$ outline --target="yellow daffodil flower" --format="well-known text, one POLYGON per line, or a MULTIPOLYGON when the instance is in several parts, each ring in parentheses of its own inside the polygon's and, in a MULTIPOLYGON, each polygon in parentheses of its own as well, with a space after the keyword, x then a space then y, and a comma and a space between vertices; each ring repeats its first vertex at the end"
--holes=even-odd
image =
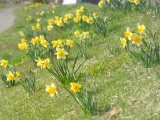
POLYGON ((124 37, 130 40, 131 40, 131 38, 133 34, 129 29, 128 27, 125 33, 124 31, 124 37))
POLYGON ((2 59, 0 62, 1 66, 6 67, 8 66, 8 60, 6 60, 2 59))
POLYGON ((19 35, 22 37, 24 37, 24 33, 21 31, 19 31, 19 35))
POLYGON ((31 28, 33 32, 35 30, 35 26, 33 26, 31 28))
POLYGON ((21 39, 21 43, 26 43, 28 41, 25 39, 21 39))
POLYGON ((57 55, 57 59, 66 59, 66 55, 68 55, 68 51, 67 53, 64 49, 57 48, 56 51, 58 51, 54 54, 57 55))
POLYGON ((136 34, 135 33, 132 37, 132 43, 140 45, 139 44, 141 43, 142 39, 142 37, 136 34))
POLYGON ((71 89, 70 90, 74 92, 79 92, 81 87, 82 87, 82 85, 77 83, 71 82, 70 85, 71 85, 71 89))
POLYGON ((19 72, 18 71, 15 73, 15 77, 18 79, 20 79, 21 76, 19 72))
POLYGON ((28 48, 28 47, 27 43, 19 43, 18 46, 19 49, 23 51, 23 50, 27 50, 28 48))
POLYGON ((98 18, 99 16, 95 11, 93 14, 94 19, 98 18))
POLYGON ((39 22, 36 24, 36 27, 39 31, 41 28, 41 24, 39 22))
POLYGON ((140 2, 140 0, 134 0, 134 2, 137 6, 140 2))
POLYGON ((66 45, 70 47, 74 46, 73 45, 73 41, 69 39, 66 40, 66 45))
POLYGON ((89 38, 89 32, 83 32, 82 35, 83 39, 85 39, 89 38))
POLYGON ((82 20, 87 22, 88 18, 88 16, 84 15, 82 16, 82 20))
POLYGON ((131 3, 133 3, 135 1, 133 0, 127 0, 131 3))
POLYGON ((10 81, 14 80, 15 76, 14 75, 10 70, 9 73, 7 75, 7 81, 10 81))
POLYGON ((48 45, 48 44, 47 40, 44 39, 40 41, 41 45, 46 48, 48 45))
POLYGON ((87 19, 87 23, 92 24, 93 23, 93 19, 94 18, 90 17, 87 19))
POLYGON ((125 47, 127 44, 126 39, 124 38, 120 38, 120 42, 123 47, 125 47))
POLYGON ((140 25, 139 23, 137 24, 138 30, 139 35, 140 34, 144 33, 145 30, 145 26, 144 25, 140 25))
POLYGON ((56 40, 58 41, 53 41, 51 42, 54 48, 55 46, 56 48, 61 46, 62 44, 62 40, 56 40))
POLYGON ((45 59, 46 60, 42 60, 39 58, 36 60, 35 61, 37 62, 37 66, 43 68, 50 68, 50 62, 49 58, 45 59))
POLYGON ((106 0, 107 3, 110 3, 110 0, 106 0))
POLYGON ((77 29, 74 33, 74 34, 76 37, 77 39, 80 35, 80 33, 77 29))
POLYGON ((104 0, 101 0, 98 4, 98 5, 101 9, 105 4, 104 0))
POLYGON ((56 88, 55 84, 53 83, 50 84, 52 85, 46 85, 46 91, 51 94, 49 95, 52 97, 56 94, 58 94, 56 88))
POLYGON ((34 37, 36 38, 32 38, 31 42, 34 46, 37 42, 38 44, 40 41, 38 37, 34 37))

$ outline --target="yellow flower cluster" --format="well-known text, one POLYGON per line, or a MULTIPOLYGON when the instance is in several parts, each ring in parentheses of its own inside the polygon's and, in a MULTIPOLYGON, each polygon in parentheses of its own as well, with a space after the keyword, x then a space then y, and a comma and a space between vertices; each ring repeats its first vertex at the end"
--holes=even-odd
POLYGON ((89 32, 84 32, 80 33, 77 29, 74 33, 75 37, 77 38, 81 37, 80 38, 84 39, 88 39, 89 37, 89 32))
POLYGON ((13 74, 10 70, 9 73, 7 75, 7 81, 12 81, 16 79, 20 79, 21 76, 19 72, 17 71, 14 73, 13 74))
POLYGON ((23 10, 26 11, 31 10, 40 6, 42 4, 37 2, 36 4, 30 4, 23 7, 23 10))
POLYGON ((54 19, 54 21, 53 21, 55 25, 59 26, 60 27, 64 26, 63 22, 63 18, 61 17, 55 16, 54 19))
POLYGON ((63 19, 63 22, 67 24, 68 22, 69 24, 69 19, 70 21, 73 17, 73 14, 66 14, 63 19))
POLYGON ((137 6, 140 2, 140 0, 127 0, 131 3, 135 3, 137 6))
MULTIPOLYGON (((7 75, 6 74, 7 80, 8 81, 12 81, 16 79, 20 79, 21 76, 19 72, 18 71, 12 72, 10 71, 10 67, 8 67, 9 65, 8 64, 8 60, 6 60, 2 59, 1 61, 0 59, 0 66, 4 67, 5 69, 5 70, 9 71, 7 75)), ((2 70, 3 70, 3 69, 2 68, 2 70)))
MULTIPOLYGON (((46 85, 46 92, 48 92, 52 98, 54 95, 58 95, 57 89, 55 84, 53 83, 50 84, 52 85, 46 85)), ((70 85, 71 86, 70 90, 74 92, 74 93, 79 92, 82 87, 82 85, 78 83, 71 82, 70 85)))
POLYGON ((32 19, 32 16, 30 15, 28 16, 27 16, 26 20, 29 21, 33 20, 32 19))
POLYGON ((37 62, 37 66, 41 67, 42 68, 50 68, 50 59, 48 58, 44 60, 43 60, 40 58, 36 59, 38 60, 34 60, 37 62))
POLYGON ((27 50, 28 48, 28 44, 27 44, 25 39, 22 39, 20 44, 19 42, 18 44, 18 48, 23 51, 23 50, 27 50))
POLYGON ((142 36, 140 35, 145 34, 145 26, 144 25, 140 25, 138 22, 137 27, 137 33, 133 32, 132 33, 128 27, 127 29, 124 33, 124 38, 120 38, 121 44, 124 48, 127 44, 127 40, 125 39, 127 39, 133 43, 137 45, 140 45, 142 40, 142 36))
POLYGON ((51 31, 53 29, 53 25, 54 21, 53 19, 48 19, 48 26, 47 27, 48 31, 51 31))

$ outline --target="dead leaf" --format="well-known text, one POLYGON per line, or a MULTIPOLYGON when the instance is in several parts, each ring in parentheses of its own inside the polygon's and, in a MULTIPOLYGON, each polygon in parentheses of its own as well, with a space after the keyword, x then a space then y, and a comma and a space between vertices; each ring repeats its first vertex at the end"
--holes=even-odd
POLYGON ((121 113, 122 110, 121 109, 119 106, 115 106, 115 108, 114 106, 112 110, 109 114, 109 120, 114 120, 117 116, 120 112, 121 113))

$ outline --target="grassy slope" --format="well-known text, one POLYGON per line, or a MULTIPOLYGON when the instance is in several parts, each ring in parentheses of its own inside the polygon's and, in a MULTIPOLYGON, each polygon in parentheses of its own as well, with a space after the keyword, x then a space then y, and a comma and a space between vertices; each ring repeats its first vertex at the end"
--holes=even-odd
MULTIPOLYGON (((108 49, 108 45, 111 43, 119 44, 119 39, 122 35, 123 31, 125 31, 126 27, 135 27, 138 22, 150 27, 154 30, 158 29, 159 16, 155 17, 138 13, 133 12, 129 14, 125 14, 119 11, 114 12, 112 11, 107 11, 107 16, 111 17, 113 26, 112 31, 108 31, 107 38, 99 35, 91 42, 93 46, 88 48, 90 58, 85 64, 84 69, 86 74, 90 74, 87 76, 88 81, 95 81, 99 89, 98 98, 99 96, 99 107, 103 109, 106 106, 117 105, 121 107, 122 113, 117 117, 120 119, 156 119, 160 118, 160 109, 159 84, 160 82, 157 76, 156 71, 160 66, 156 66, 150 69, 146 69, 140 64, 136 61, 127 56, 123 50, 117 56, 111 55, 108 49), (116 17, 113 19, 114 15, 116 17)), ((49 84, 52 82, 56 82, 51 75, 44 70, 42 71, 35 69, 37 72, 36 76, 37 80, 37 91, 28 98, 20 84, 16 83, 18 84, 14 87, 10 88, 5 88, 1 82, 0 87, 0 119, 4 120, 13 119, 15 120, 20 119, 30 120, 45 119, 47 120, 52 119, 79 120, 86 119, 99 119, 103 120, 108 118, 108 112, 98 116, 93 117, 85 116, 79 107, 73 100, 65 91, 58 87, 59 93, 59 98, 50 98, 45 91, 45 84, 49 84)), ((24 29, 27 24, 28 23, 24 23, 24 16, 23 12, 17 11, 16 13, 17 19, 14 26, 10 29, 4 33, 0 34, 0 45, 5 47, 0 49, 0 55, 4 58, 11 58, 13 63, 18 61, 23 58, 23 54, 17 50, 18 35, 18 31, 24 29), (8 55, 10 52, 17 54, 8 55)), ((74 6, 67 6, 66 5, 63 10, 61 5, 57 10, 62 15, 69 12, 74 13, 72 12, 81 5, 76 5, 74 6)), ((96 6, 88 4, 86 8, 92 11, 99 8, 96 6)), ((22 69, 27 67, 31 63, 27 62, 27 64, 23 64, 22 69)))

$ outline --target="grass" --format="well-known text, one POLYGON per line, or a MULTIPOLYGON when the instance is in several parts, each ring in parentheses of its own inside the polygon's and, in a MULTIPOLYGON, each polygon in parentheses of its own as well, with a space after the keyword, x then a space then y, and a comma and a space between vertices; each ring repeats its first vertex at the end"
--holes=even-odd
MULTIPOLYGON (((30 96, 26 94, 19 82, 14 87, 10 88, 6 88, 0 80, 0 120, 6 120, 10 119, 15 120, 19 119, 32 120, 42 119, 48 120, 52 119, 59 120, 57 119, 73 120, 77 119, 78 120, 101 120, 108 119, 109 111, 112 106, 118 106, 123 110, 116 118, 121 120, 128 119, 160 119, 160 92, 159 94, 160 81, 156 71, 160 69, 158 65, 148 69, 134 59, 127 55, 124 50, 120 47, 120 51, 117 55, 111 54, 108 45, 112 43, 119 45, 119 39, 122 35, 123 31, 125 31, 127 27, 136 27, 137 23, 145 24, 148 27, 155 31, 160 28, 159 22, 160 16, 153 16, 152 14, 148 15, 144 13, 131 12, 126 14, 122 11, 114 10, 116 11, 107 10, 107 15, 110 19, 109 20, 111 27, 106 36, 108 37, 104 37, 101 35, 97 35, 92 41, 92 46, 88 47, 89 58, 82 69, 84 75, 87 75, 88 85, 94 81, 99 89, 98 94, 99 101, 98 102, 99 109, 103 110, 103 113, 96 116, 86 116, 81 110, 74 100, 70 96, 66 91, 64 91, 60 85, 47 71, 35 68, 33 66, 23 53, 17 50, 17 44, 20 40, 20 37, 17 37, 20 30, 25 31, 25 28, 31 23, 25 22, 27 14, 32 14, 37 10, 30 11, 26 14, 19 8, 15 13, 17 19, 16 20, 14 25, 8 30, 0 34, 0 54, 1 58, 9 59, 12 63, 16 63, 20 62, 24 63, 18 68, 22 71, 25 71, 30 68, 32 68, 36 74, 36 92, 30 96), (49 84, 54 81, 58 87, 59 97, 51 98, 45 91, 45 84, 49 84)), ((82 5, 80 4, 76 5, 68 6, 59 6, 55 9, 60 15, 64 15, 66 13, 72 13, 82 5)), ((97 6, 89 4, 83 4, 89 11, 93 11, 100 12, 97 6)), ((49 36, 53 39, 66 36, 66 33, 57 33, 61 35, 57 38, 56 34, 49 36)), ((40 11, 45 9, 49 5, 45 5, 37 9, 40 11)), ((76 28, 70 29, 72 34, 76 28)), ((47 19, 47 17, 43 19, 47 19)))

